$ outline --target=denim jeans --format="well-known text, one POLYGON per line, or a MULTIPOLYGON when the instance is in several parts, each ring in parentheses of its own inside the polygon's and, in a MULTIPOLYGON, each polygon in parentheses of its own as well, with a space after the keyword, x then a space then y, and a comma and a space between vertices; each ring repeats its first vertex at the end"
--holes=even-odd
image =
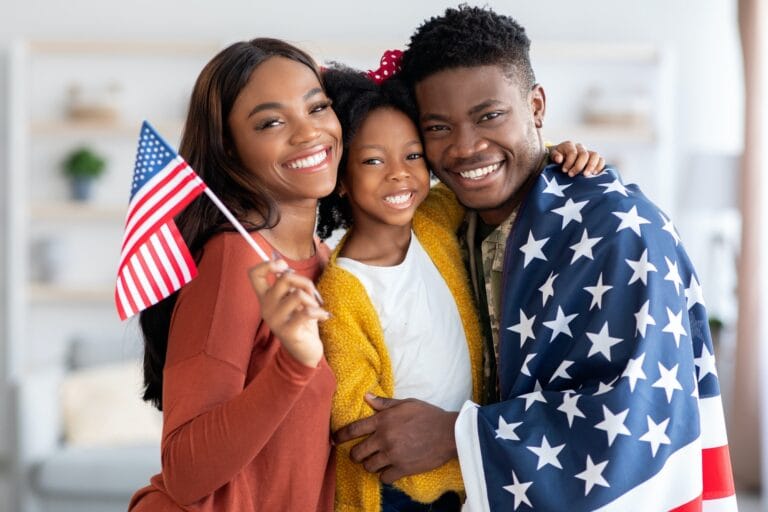
POLYGON ((435 502, 428 504, 419 503, 411 499, 408 495, 397 489, 389 485, 382 485, 382 512, 459 512, 461 508, 461 504, 459 496, 454 492, 448 492, 444 494, 435 502))

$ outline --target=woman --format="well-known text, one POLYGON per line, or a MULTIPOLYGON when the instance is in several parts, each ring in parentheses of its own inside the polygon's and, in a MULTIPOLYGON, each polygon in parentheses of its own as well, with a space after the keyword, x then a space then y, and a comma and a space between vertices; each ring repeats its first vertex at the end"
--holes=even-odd
MULTIPOLYGON (((198 263, 199 276, 177 293, 140 315, 145 339, 145 398, 163 410, 162 471, 132 498, 130 511, 198 510, 203 511, 278 510, 333 510, 334 473, 329 436, 330 405, 335 386, 334 376, 323 358, 315 322, 326 315, 313 300, 313 285, 327 257, 327 250, 313 236, 317 200, 333 191, 341 148, 340 126, 323 89, 317 67, 307 53, 274 38, 236 43, 222 51, 203 69, 194 87, 180 148, 181 155, 251 232, 254 239, 268 254, 282 254, 282 260, 269 268, 283 275, 262 302, 254 294, 246 272, 261 260, 204 195, 178 216, 177 223, 198 263), (313 319, 316 338, 304 332, 291 333, 279 319, 286 306, 285 295, 306 305, 292 320, 313 319), (267 310, 286 333, 279 341, 262 320, 262 312, 267 310)), ((287 301, 288 315, 298 303, 287 301)))

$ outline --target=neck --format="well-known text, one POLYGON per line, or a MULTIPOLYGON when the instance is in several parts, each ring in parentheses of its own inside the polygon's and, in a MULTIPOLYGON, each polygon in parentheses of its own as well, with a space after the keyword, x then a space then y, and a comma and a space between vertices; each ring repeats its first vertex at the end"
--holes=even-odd
POLYGON ((280 219, 277 225, 268 229, 262 229, 260 233, 274 248, 287 258, 297 260, 307 259, 314 255, 315 251, 314 237, 316 218, 317 201, 313 200, 300 204, 285 204, 280 206, 280 219))
POLYGON ((401 263, 404 259, 410 243, 411 231, 411 222, 404 226, 395 226, 362 222, 353 226, 339 255, 367 264, 379 266, 392 266, 401 263))

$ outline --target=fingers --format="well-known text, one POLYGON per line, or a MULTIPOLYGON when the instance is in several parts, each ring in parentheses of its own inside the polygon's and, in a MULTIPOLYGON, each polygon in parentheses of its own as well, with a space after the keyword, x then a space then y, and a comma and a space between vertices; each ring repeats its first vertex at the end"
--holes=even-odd
POLYGON ((590 157, 584 172, 585 175, 594 175, 598 174, 602 172, 605 166, 605 162, 604 158, 594 151, 589 151, 590 157))
POLYGON ((366 393, 364 398, 367 403, 376 411, 381 411, 390 408, 403 402, 403 400, 396 399, 392 398, 387 398, 378 396, 371 393, 366 393))
POLYGON ((391 484, 403 477, 409 474, 400 468, 393 466, 389 466, 384 469, 380 474, 380 481, 385 484, 391 484))
POLYGON ((334 438, 337 444, 340 444, 350 440, 359 438, 375 432, 376 428, 376 416, 372 416, 352 423, 340 429, 334 434, 334 438))
POLYGON ((387 468, 389 464, 388 459, 383 453, 379 451, 367 458, 362 462, 363 467, 370 473, 377 473, 387 468))
POLYGON ((249 277, 253 287, 259 297, 262 297, 266 292, 270 286, 270 275, 286 272, 289 268, 287 264, 283 259, 274 261, 270 260, 259 264, 249 270, 249 277))
POLYGON ((580 144, 577 144, 578 154, 577 152, 576 157, 572 165, 567 168, 568 174, 572 177, 582 172, 585 168, 588 162, 590 155, 584 146, 580 144))

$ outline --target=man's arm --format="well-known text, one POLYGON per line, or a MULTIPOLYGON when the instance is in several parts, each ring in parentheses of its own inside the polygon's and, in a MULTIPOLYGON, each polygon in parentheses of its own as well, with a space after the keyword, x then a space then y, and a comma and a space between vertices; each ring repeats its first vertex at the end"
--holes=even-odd
POLYGON ((366 401, 378 412, 372 416, 350 424, 336 432, 334 438, 337 444, 361 437, 368 436, 351 450, 351 459, 362 464, 368 472, 381 472, 381 481, 390 484, 401 477, 425 472, 437 468, 457 456, 454 427, 458 412, 449 412, 425 402, 414 399, 403 400, 382 398, 367 393, 366 401))

